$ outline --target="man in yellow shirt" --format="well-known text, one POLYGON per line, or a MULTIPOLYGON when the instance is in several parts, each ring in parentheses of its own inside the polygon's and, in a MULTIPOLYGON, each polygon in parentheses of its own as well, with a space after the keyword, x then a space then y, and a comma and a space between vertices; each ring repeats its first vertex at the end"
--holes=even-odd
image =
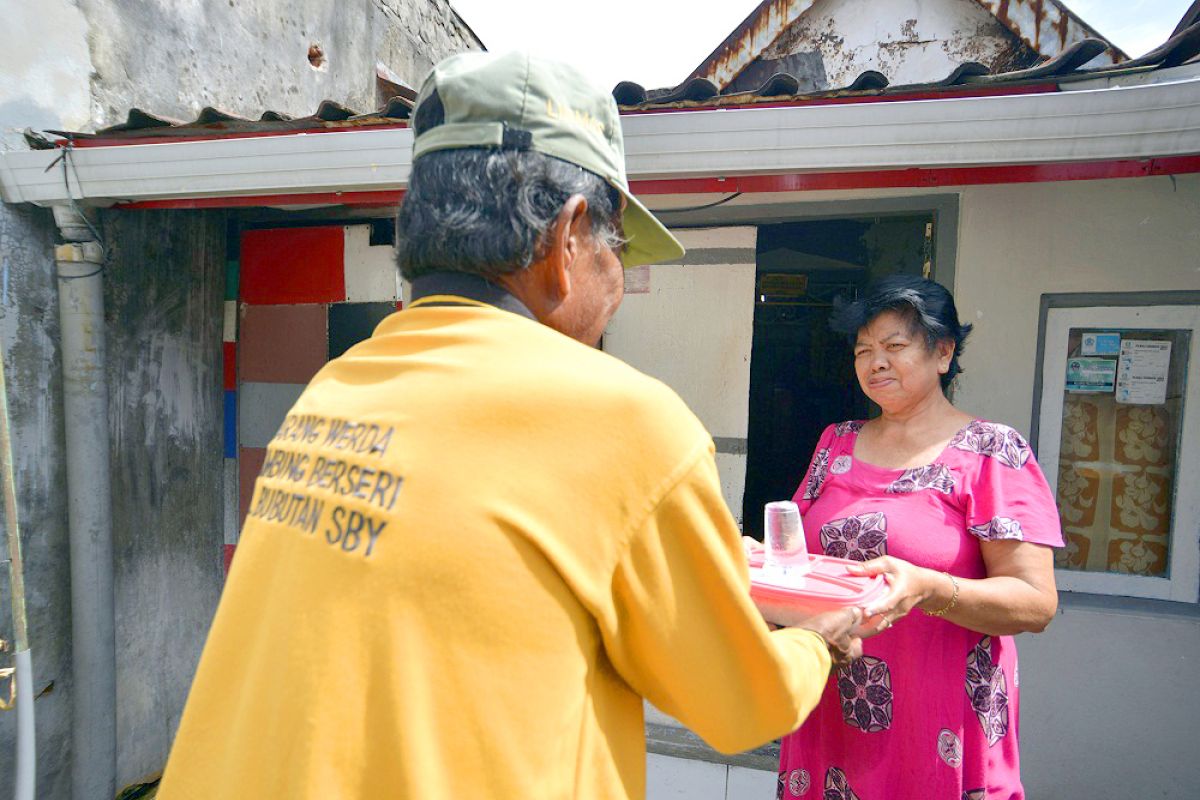
POLYGON ((671 389, 594 348, 623 295, 622 267, 678 258, 683 248, 628 191, 616 104, 570 67, 522 55, 472 54, 442 61, 425 82, 414 116, 414 165, 397 228, 400 267, 413 286, 413 302, 313 379, 272 442, 163 780, 159 800, 263 798, 506 798, 640 798, 644 796, 643 697, 683 722, 721 751, 742 751, 795 729, 817 703, 832 662, 859 653, 854 614, 829 614, 772 632, 749 599, 747 569, 735 523, 723 502, 709 434, 671 389))

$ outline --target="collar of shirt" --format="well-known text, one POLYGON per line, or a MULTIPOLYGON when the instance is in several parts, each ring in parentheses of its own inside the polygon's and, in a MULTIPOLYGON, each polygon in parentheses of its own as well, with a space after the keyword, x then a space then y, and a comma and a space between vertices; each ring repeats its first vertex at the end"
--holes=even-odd
POLYGON ((488 305, 537 321, 531 311, 519 300, 504 288, 480 276, 458 272, 437 272, 423 275, 412 281, 412 300, 408 307, 432 307, 488 305))

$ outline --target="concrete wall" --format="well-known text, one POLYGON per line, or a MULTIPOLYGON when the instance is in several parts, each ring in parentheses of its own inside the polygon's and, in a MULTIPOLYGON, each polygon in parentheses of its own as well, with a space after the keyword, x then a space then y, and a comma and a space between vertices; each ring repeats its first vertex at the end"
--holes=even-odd
POLYGON ((740 522, 746 470, 747 416, 754 306, 756 228, 749 227, 676 232, 689 251, 681 264, 657 265, 643 269, 645 281, 629 282, 628 294, 605 333, 604 350, 673 387, 705 425, 718 445, 716 458, 726 502, 740 522))
MULTIPOLYGON (((162 767, 221 585, 222 510, 221 419, 221 298, 225 243, 223 217, 112 211, 104 216, 112 253, 105 279, 108 306, 118 646, 118 782, 124 784, 162 767)), ((122 121, 130 107, 188 120, 206 105, 257 118, 266 109, 307 116, 327 97, 360 111, 376 108, 376 64, 382 64, 401 80, 416 86, 437 59, 481 44, 443 0, 0 0, 0 149, 23 148, 22 128, 90 130, 122 121), (326 56, 320 68, 309 63, 309 47, 316 44, 326 56)), ((52 258, 55 230, 49 210, 0 205, 0 332, 9 385, 37 698, 40 799, 55 800, 69 794, 71 676, 69 570, 67 550, 57 295, 52 258)), ((0 796, 12 771, 16 715, 1 714, 0 736, 0 796)), ((0 570, 0 638, 11 639, 7 569, 0 570)))
MULTIPOLYGON (((807 72, 816 82, 815 89, 847 86, 864 71, 875 70, 885 74, 893 85, 939 81, 965 61, 980 61, 996 71, 1022 67, 1032 60, 1035 55, 974 0, 873 0, 869 4, 856 0, 820 0, 761 54, 761 60, 788 59, 789 71, 796 72, 805 61, 812 62, 807 72)), ((736 85, 740 90, 756 87, 736 85)))
POLYGON ((223 549, 221 311, 225 269, 226 218, 220 212, 108 212, 104 231, 111 244, 105 284, 111 421, 111 462, 116 603, 118 786, 162 769, 221 589, 223 549))
MULTIPOLYGON (((58 305, 53 252, 53 223, 50 210, 0 205, 0 324, 12 435, 13 457, 25 572, 28 622, 34 668, 39 759, 39 797, 66 798, 70 787, 69 769, 71 710, 70 596, 63 446, 62 377, 58 330, 58 305)), ((14 775, 15 713, 0 714, 0 792, 10 792, 9 776, 14 775)), ((12 642, 8 565, 0 565, 0 638, 12 642)), ((0 663, 10 667, 11 654, 0 654, 0 663)))
MULTIPOLYGON (((963 191, 955 294, 961 315, 977 326, 963 358, 966 369, 955 403, 973 413, 1012 424, 1027 434, 1030 428, 1039 306, 1041 293, 1200 290, 1200 175, 1172 177, 969 188, 963 191)), ((1063 594, 1059 617, 1045 634, 1020 636, 1022 691, 1022 759, 1030 798, 1191 797, 1200 783, 1200 762, 1195 757, 1195 720, 1200 718, 1200 695, 1193 686, 1200 659, 1200 610, 1198 606, 1063 594)))

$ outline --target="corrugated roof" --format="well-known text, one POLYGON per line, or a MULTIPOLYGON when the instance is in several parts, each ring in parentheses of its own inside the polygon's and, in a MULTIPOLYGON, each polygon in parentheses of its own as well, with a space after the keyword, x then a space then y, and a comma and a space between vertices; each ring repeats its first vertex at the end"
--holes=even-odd
MULTIPOLYGON (((787 73, 774 74, 752 91, 724 93, 708 79, 693 77, 673 88, 647 89, 634 82, 620 82, 612 93, 624 113, 763 105, 786 105, 827 102, 859 102, 1047 90, 1048 85, 1177 66, 1195 60, 1200 53, 1200 0, 1195 1, 1169 40, 1140 58, 1101 68, 1081 69, 1109 46, 1105 41, 1089 38, 1074 43, 1054 57, 1027 69, 992 74, 983 64, 972 62, 960 64, 941 80, 922 84, 890 85, 886 76, 874 69, 861 73, 849 86, 816 92, 799 92, 800 79, 787 73)), ((268 110, 255 120, 207 107, 192 121, 180 121, 133 108, 123 123, 92 133, 49 131, 82 144, 116 143, 133 139, 141 141, 182 137, 249 136, 305 131, 327 131, 406 125, 414 104, 415 92, 404 84, 379 83, 395 94, 383 107, 372 111, 356 111, 331 100, 323 101, 313 114, 299 118, 268 110)), ((34 148, 53 146, 49 141, 30 136, 30 143, 34 148)))

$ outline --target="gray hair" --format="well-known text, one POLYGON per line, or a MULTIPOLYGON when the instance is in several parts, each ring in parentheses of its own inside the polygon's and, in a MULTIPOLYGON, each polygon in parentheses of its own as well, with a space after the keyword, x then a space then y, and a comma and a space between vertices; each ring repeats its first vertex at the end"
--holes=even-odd
POLYGON ((454 271, 492 277, 524 269, 545 253, 546 235, 568 198, 581 194, 586 200, 595 246, 618 250, 625 245, 620 228, 620 196, 616 189, 594 173, 565 161, 533 151, 492 148, 466 148, 429 152, 414 162, 407 192, 401 204, 396 223, 397 264, 407 280, 435 271, 454 271))

